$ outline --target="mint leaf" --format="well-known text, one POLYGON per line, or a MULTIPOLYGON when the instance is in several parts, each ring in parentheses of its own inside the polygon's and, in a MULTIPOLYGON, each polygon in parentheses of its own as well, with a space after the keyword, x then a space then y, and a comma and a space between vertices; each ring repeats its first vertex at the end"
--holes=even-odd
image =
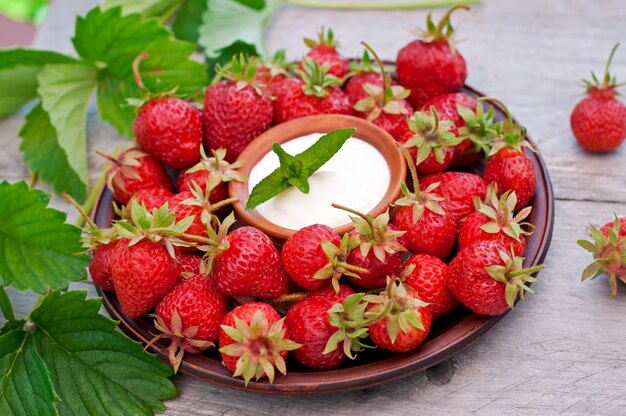
POLYGON ((183 40, 194 43, 198 43, 199 33, 199 28, 202 23, 202 17, 208 6, 208 0, 186 0, 178 12, 172 24, 172 30, 177 38, 183 40))
POLYGON ((335 154, 339 151, 345 142, 355 133, 356 129, 352 128, 345 129, 341 129, 330 132, 323 136, 310 147, 296 156, 303 164, 303 168, 309 172, 309 176, 319 169, 322 166, 335 154))
POLYGON ((139 87, 134 83, 129 83, 121 80, 105 69, 98 74, 98 88, 97 101, 99 114, 102 119, 108 122, 115 127, 119 134, 129 137, 134 137, 133 125, 136 114, 136 108, 126 103, 129 98, 142 99, 142 93, 139 87))
POLYGON ((88 183, 87 149, 86 142, 86 116, 88 103, 96 85, 96 77, 97 71, 95 67, 79 63, 71 64, 52 64, 44 66, 38 77, 39 84, 38 93, 41 99, 43 109, 49 114, 51 124, 55 127, 59 145, 67 154, 68 163, 84 184, 88 183))
POLYGON ((46 296, 39 307, 32 311, 30 318, 37 328, 34 334, 38 351, 49 370, 52 382, 61 400, 57 405, 60 414, 75 415, 148 415, 165 410, 162 400, 174 398, 178 392, 168 377, 173 373, 171 369, 143 350, 142 345, 127 338, 115 330, 117 323, 99 314, 101 299, 85 299, 87 291, 71 291, 63 294, 56 291, 46 296))
POLYGON ((40 180, 51 185, 56 194, 67 193, 78 201, 82 201, 86 198, 87 188, 81 179, 69 164, 65 151, 60 147, 57 135, 48 115, 42 108, 38 103, 28 114, 25 119, 25 123, 19 133, 22 138, 20 149, 24 154, 23 158, 30 171, 38 172, 40 180))
POLYGON ((0 286, 10 285, 19 290, 30 289, 38 293, 46 293, 49 289, 66 288, 68 281, 79 281, 85 279, 88 256, 75 254, 84 251, 79 242, 81 233, 81 229, 65 223, 66 217, 65 213, 46 207, 50 199, 50 195, 40 190, 30 190, 24 181, 13 184, 3 181, 0 185, 0 219, 0 286))
POLYGON ((20 329, 13 329, 0 337, 0 415, 22 415, 26 416, 35 415, 58 415, 54 403, 59 399, 56 394, 51 381, 45 364, 37 352, 32 335, 20 329))
POLYGON ((8 50, 0 50, 0 92, 0 119, 15 111, 37 97, 37 76, 44 64, 52 63, 64 63, 75 62, 72 58, 57 53, 37 50, 17 49, 12 49, 8 50))
POLYGON ((264 202, 276 196, 291 187, 286 177, 281 172, 280 168, 278 168, 269 175, 256 184, 251 193, 245 208, 249 211, 264 202))

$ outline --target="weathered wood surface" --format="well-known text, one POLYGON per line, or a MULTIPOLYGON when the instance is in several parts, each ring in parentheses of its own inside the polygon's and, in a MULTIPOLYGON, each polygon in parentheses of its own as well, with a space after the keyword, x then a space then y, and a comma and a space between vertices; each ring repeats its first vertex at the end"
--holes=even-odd
MULTIPOLYGON (((609 155, 591 155, 578 148, 571 134, 568 117, 582 91, 575 83, 592 68, 600 73, 613 43, 626 41, 626 3, 622 0, 525 0, 488 0, 468 13, 458 12, 456 18, 460 37, 468 39, 459 46, 468 63, 469 85, 502 99, 535 138, 548 165, 557 197, 555 233, 545 267, 534 288, 539 292, 502 320, 490 333, 451 360, 434 369, 373 390, 328 396, 291 397, 263 396, 218 388, 183 375, 175 378, 181 395, 168 403, 168 415, 342 415, 363 414, 402 415, 435 414, 527 415, 531 414, 626 415, 626 359, 621 355, 626 337, 626 288, 623 284, 617 300, 609 301, 605 278, 583 284, 578 279, 590 257, 575 245, 575 241, 586 234, 588 221, 600 224, 610 220, 613 212, 626 214, 624 186, 626 179, 626 146, 609 155)), ((396 51, 413 37, 407 30, 423 24, 426 11, 350 12, 307 9, 283 6, 273 18, 266 37, 270 51, 285 46, 294 59, 303 54, 302 35, 311 36, 320 26, 333 27, 347 56, 360 53, 359 40, 366 39, 387 59, 394 59, 396 51)), ((56 0, 34 46, 71 53, 70 37, 75 15, 85 13, 96 1, 56 0)), ((18 132, 22 122, 19 114, 0 123, 0 177, 18 181, 28 175, 20 160, 18 132)), ((100 123, 94 109, 90 111, 88 132, 91 153, 97 147, 107 151, 124 142, 108 125, 100 123)), ((618 52, 612 68, 619 78, 626 79, 626 49, 618 52)), ((29 309, 24 296, 10 292, 20 313, 29 309)), ((93 181, 98 174, 102 163, 91 157, 90 164, 93 181)), ((95 293, 89 282, 78 285, 95 293)), ((68 208, 55 198, 55 207, 68 208)))

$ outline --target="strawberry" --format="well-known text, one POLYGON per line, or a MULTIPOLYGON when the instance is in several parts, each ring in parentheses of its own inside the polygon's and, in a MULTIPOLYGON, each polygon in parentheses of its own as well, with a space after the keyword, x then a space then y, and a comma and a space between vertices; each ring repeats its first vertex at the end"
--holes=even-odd
POLYGON ((113 279, 111 274, 110 261, 111 257, 116 250, 119 240, 116 240, 109 243, 98 245, 92 249, 92 259, 89 264, 89 273, 94 283, 101 288, 108 291, 114 291, 113 279))
POLYGON ((175 214, 178 221, 193 216, 193 221, 186 231, 186 234, 207 238, 207 226, 203 221, 203 207, 197 205, 198 201, 192 192, 185 191, 174 195, 168 200, 169 209, 175 214))
POLYGON ((169 360, 176 373, 181 362, 184 352, 197 353, 214 346, 219 334, 220 326, 228 309, 228 301, 214 286, 213 281, 203 274, 197 274, 179 284, 157 304, 154 326, 163 333, 155 337, 150 343, 151 344, 162 338, 170 339, 169 360))
POLYGON ((616 44, 612 50, 607 63, 602 84, 592 71, 592 82, 584 80, 587 96, 576 105, 571 114, 570 123, 572 131, 579 145, 588 151, 599 152, 605 152, 613 150, 622 144, 626 138, 626 106, 620 101, 616 99, 616 89, 619 85, 609 72, 609 67, 615 52, 619 44, 616 44))
POLYGON ((255 75, 255 79, 263 88, 267 95, 272 96, 276 96, 281 93, 284 85, 284 81, 291 77, 289 71, 295 68, 295 64, 287 62, 284 48, 277 51, 269 62, 263 62, 258 68, 255 75))
POLYGON ((430 310, 432 319, 436 319, 446 314, 454 309, 459 305, 459 301, 455 298, 447 287, 447 272, 448 266, 439 258, 426 254, 418 254, 410 257, 405 264, 405 269, 410 272, 406 275, 404 283, 414 289, 418 294, 420 299, 428 303, 428 309, 430 310))
POLYGON ((253 57, 247 62, 242 54, 239 58, 233 56, 230 71, 223 71, 224 80, 216 83, 207 88, 205 95, 203 113, 203 119, 205 146, 208 149, 226 148, 225 159, 230 162, 235 161, 245 146, 261 133, 269 128, 272 121, 273 107, 270 99, 254 81, 256 70, 256 62, 253 57))
POLYGON ((620 219, 616 216, 615 221, 607 223, 599 230, 591 224, 591 234, 593 241, 579 239, 578 244, 586 250, 593 254, 594 260, 582 273, 582 280, 593 279, 602 274, 607 275, 611 290, 610 295, 613 299, 617 294, 617 278, 626 283, 626 217, 620 219))
POLYGON ((381 86, 364 83, 362 88, 368 93, 367 97, 360 100, 353 105, 357 116, 366 119, 382 128, 395 137, 400 134, 409 114, 413 113, 413 108, 405 99, 411 93, 403 87, 391 85, 391 76, 386 72, 382 62, 374 50, 367 43, 361 42, 373 55, 379 66, 383 81, 381 86))
POLYGON ((450 23, 450 16, 452 12, 460 8, 469 10, 468 6, 461 4, 454 6, 447 11, 436 27, 429 12, 427 19, 427 30, 423 32, 422 39, 415 40, 402 48, 398 53, 396 61, 397 72, 399 83, 412 91, 409 100, 414 107, 420 107, 429 100, 441 94, 455 92, 462 87, 467 76, 467 70, 464 58, 455 48, 453 36, 454 31, 450 23))
POLYGON ((401 230, 406 231, 404 237, 408 249, 416 254, 423 253, 430 254, 443 259, 449 255, 452 250, 455 240, 456 223, 453 217, 445 212, 439 204, 443 198, 434 192, 438 184, 433 184, 424 189, 420 190, 417 174, 408 152, 404 150, 405 157, 409 165, 415 193, 409 191, 406 184, 402 184, 401 189, 404 196, 393 203, 400 208, 394 218, 394 224, 401 230))
POLYGON ((246 387, 254 376, 256 381, 264 377, 268 378, 271 384, 274 381, 275 369, 286 375, 286 365, 285 361, 288 351, 297 350, 301 345, 289 339, 289 333, 284 321, 274 309, 269 304, 258 302, 251 302, 235 308, 224 317, 219 336, 220 352, 225 366, 234 373, 234 377, 244 377, 246 387))
POLYGON ((343 114, 352 115, 354 111, 348 97, 338 86, 342 83, 335 76, 327 74, 328 70, 328 62, 320 66, 310 58, 306 58, 303 62, 303 70, 298 71, 302 79, 294 79, 285 81, 282 93, 277 96, 274 102, 274 123, 278 124, 288 120, 311 115, 322 114, 343 114))
POLYGON ((347 258, 347 263, 352 266, 366 270, 363 272, 357 272, 353 275, 348 276, 349 281, 360 288, 369 289, 379 288, 385 286, 387 277, 398 274, 402 267, 400 252, 407 250, 396 240, 406 232, 393 230, 388 228, 389 216, 388 211, 381 214, 374 219, 371 215, 366 215, 342 206, 332 204, 334 207, 342 209, 356 215, 351 218, 356 230, 352 237, 352 248, 347 258))
MULTIPOLYGON (((537 182, 534 165, 524 151, 525 147, 533 151, 532 145, 525 139, 526 129, 513 121, 509 111, 504 104, 500 102, 507 114, 507 120, 502 124, 497 126, 497 136, 489 154, 489 158, 483 176, 485 183, 496 183, 499 197, 507 191, 515 191, 517 198, 516 211, 526 207, 535 194, 537 182)), ((499 102, 499 101, 488 97, 488 100, 499 102)))
POLYGON ((433 107, 425 111, 419 111, 414 113, 402 127, 398 133, 397 140, 408 151, 417 167, 418 172, 424 174, 434 173, 443 171, 450 165, 454 152, 454 147, 461 142, 452 131, 453 125, 452 121, 446 120, 440 120, 437 110, 433 107))
POLYGON ((478 197, 480 199, 485 198, 487 188, 484 181, 480 176, 470 173, 449 171, 425 176, 420 178, 421 188, 427 188, 437 183, 436 191, 443 199, 440 203, 447 215, 453 218, 458 227, 460 227, 460 221, 474 211, 474 198, 478 197))
MULTIPOLYGON (((338 43, 335 41, 333 32, 331 28, 327 32, 322 28, 318 35, 318 41, 308 38, 304 38, 304 42, 311 50, 305 55, 314 61, 320 66, 328 64, 328 73, 338 78, 342 78, 348 73, 350 61, 346 58, 342 57, 337 51, 338 43)), ((304 63, 301 63, 300 69, 304 70, 304 63)))
POLYGON ((479 241, 496 241, 507 247, 511 247, 516 256, 524 255, 525 243, 525 237, 532 233, 521 228, 525 226, 533 228, 532 224, 523 221, 531 213, 532 207, 523 208, 518 214, 514 216, 514 208, 517 203, 515 192, 509 193, 505 192, 499 200, 494 189, 485 203, 478 203, 478 210, 467 217, 461 226, 458 238, 458 248, 461 250, 479 241))
POLYGON ((179 266, 182 273, 188 273, 194 275, 201 274, 203 269, 202 266, 203 261, 203 257, 200 255, 189 253, 184 253, 178 256, 179 266))
POLYGON ((207 247, 209 270, 213 272, 219 289, 224 294, 230 296, 252 296, 262 298, 275 298, 287 294, 289 287, 289 279, 283 267, 278 251, 268 236, 254 227, 246 226, 237 229, 228 234, 228 230, 235 220, 232 212, 219 226, 217 234, 212 228, 208 228, 210 243, 207 247))
POLYGON ((366 297, 369 303, 365 317, 378 317, 382 312, 387 311, 382 318, 377 320, 369 325, 369 334, 373 342, 382 349, 399 353, 403 353, 413 350, 423 342, 429 333, 431 325, 431 313, 426 303, 421 300, 417 293, 410 287, 394 280, 389 281, 388 288, 377 296, 366 297))
MULTIPOLYGON (((171 191, 165 188, 147 188, 145 189, 141 189, 134 194, 131 199, 136 201, 140 205, 144 206, 150 212, 154 209, 160 207, 174 195, 171 191)), ((126 206, 130 208, 131 203, 126 206)))
POLYGON ((123 151, 117 158, 99 151, 95 151, 101 156, 107 159, 113 166, 106 172, 106 180, 107 186, 113 193, 115 200, 121 204, 126 205, 134 194, 142 189, 163 188, 169 191, 174 191, 173 184, 162 165, 157 160, 138 150, 134 149, 123 151))
MULTIPOLYGON (((344 91, 349 98, 352 104, 356 104, 359 101, 368 97, 369 95, 363 87, 366 84, 371 84, 380 87, 383 85, 383 79, 376 66, 376 61, 373 65, 371 58, 367 49, 363 53, 362 60, 358 62, 354 61, 350 63, 350 77, 345 84, 343 88, 344 91)), ((397 84, 392 79, 392 86, 397 84)))
POLYGON ((455 297, 473 312, 482 315, 499 315, 513 307, 518 295, 523 301, 525 292, 534 293, 526 284, 537 280, 529 275, 542 269, 543 265, 523 269, 522 264, 524 259, 509 252, 506 247, 496 241, 480 241, 460 251, 448 266, 448 287, 455 297))

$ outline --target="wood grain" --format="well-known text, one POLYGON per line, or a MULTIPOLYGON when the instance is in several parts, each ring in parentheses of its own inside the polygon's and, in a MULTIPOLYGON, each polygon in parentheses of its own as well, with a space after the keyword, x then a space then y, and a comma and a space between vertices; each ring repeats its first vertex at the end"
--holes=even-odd
MULTIPOLYGON (((536 415, 622 415, 626 414, 626 359, 621 354, 626 336, 626 286, 620 285, 621 293, 615 301, 608 300, 609 287, 604 277, 582 284, 578 280, 590 257, 576 246, 575 240, 586 234, 588 221, 600 224, 610 220, 614 212, 626 214, 623 185, 626 181, 626 146, 608 155, 589 154, 578 148, 570 132, 568 116, 583 90, 575 83, 592 69, 600 73, 613 43, 626 41, 626 3, 622 0, 487 0, 469 12, 456 12, 459 37, 468 39, 458 46, 468 62, 468 84, 504 100, 515 116, 525 124, 533 137, 539 139, 542 153, 548 165, 557 197, 555 234, 543 273, 534 287, 538 293, 530 297, 483 338, 450 361, 424 373, 373 390, 329 396, 312 396, 293 398, 260 396, 217 388, 186 376, 176 376, 180 397, 167 403, 169 415, 419 415, 423 414, 536 415)), ((287 47, 289 57, 299 58, 305 50, 300 37, 312 35, 320 26, 333 27, 346 55, 360 54, 359 40, 366 39, 387 59, 394 59, 396 51, 413 38, 408 30, 422 25, 427 11, 358 12, 318 10, 282 6, 271 21, 266 40, 270 50, 287 47)), ((55 0, 36 40, 35 47, 70 52, 74 16, 91 8, 97 1, 55 0)), ((18 148, 22 114, 15 115, 0 123, 0 177, 15 181, 27 176, 18 148)), ((94 107, 90 107, 88 129, 90 155, 96 147, 108 151, 125 142, 109 126, 98 121, 94 107)), ((618 50, 612 69, 622 80, 626 78, 626 51, 618 50)), ((103 164, 94 157, 89 159, 92 182, 96 179, 103 164)), ((10 292, 21 314, 29 309, 23 296, 10 292)), ((67 209, 56 197, 52 205, 67 209)), ((91 289, 90 283, 80 284, 91 289)))

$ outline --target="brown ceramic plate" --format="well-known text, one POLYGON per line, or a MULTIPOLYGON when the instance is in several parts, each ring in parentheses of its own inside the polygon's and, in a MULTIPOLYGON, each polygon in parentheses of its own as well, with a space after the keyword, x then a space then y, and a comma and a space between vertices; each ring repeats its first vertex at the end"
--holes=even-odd
MULTIPOLYGON (((223 367, 218 353, 214 350, 198 355, 186 354, 179 371, 221 386, 250 391, 278 394, 297 394, 330 393, 368 388, 402 378, 436 365, 453 356, 481 337, 505 315, 492 317, 475 315, 463 307, 450 314, 435 321, 427 340, 414 351, 406 354, 392 354, 376 349, 360 353, 357 359, 336 370, 319 372, 307 370, 290 361, 288 375, 277 377, 272 385, 264 381, 251 383, 245 388, 242 379, 233 378, 229 370, 223 367)), ((538 182, 530 222, 536 226, 536 232, 526 240, 525 265, 530 266, 542 263, 548 250, 552 235, 554 216, 554 198, 551 184, 545 163, 539 153, 529 153, 534 164, 538 182)), ((118 300, 114 294, 97 289, 103 298, 104 305, 113 318, 119 320, 121 330, 135 340, 146 343, 151 339, 154 329, 151 318, 132 320, 122 314, 118 300)), ((109 227, 113 218, 112 195, 105 187, 101 193, 93 214, 96 224, 100 227, 109 227)), ((166 344, 158 343, 150 349, 167 363, 166 344)), ((463 91, 476 97, 483 95, 467 86, 463 91)), ((499 117, 504 117, 503 109, 496 107, 499 117)), ((521 304, 516 313, 524 313, 521 304)))

